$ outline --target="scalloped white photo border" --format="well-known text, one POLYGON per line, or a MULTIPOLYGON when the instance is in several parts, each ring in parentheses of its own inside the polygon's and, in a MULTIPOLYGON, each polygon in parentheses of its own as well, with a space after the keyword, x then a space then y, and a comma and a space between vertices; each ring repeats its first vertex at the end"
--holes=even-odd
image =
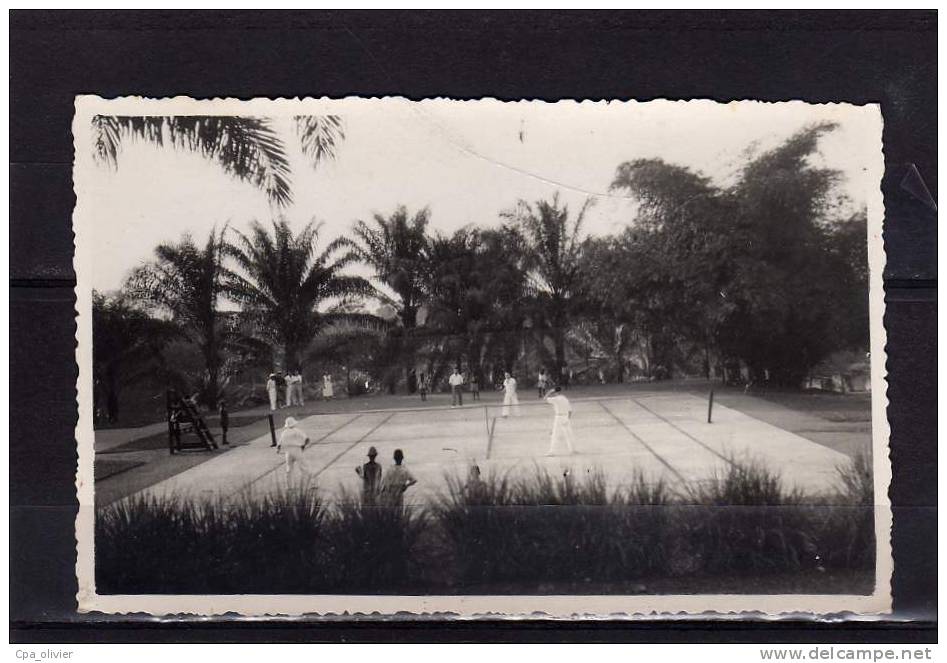
MULTIPOLYGON (((400 97, 328 99, 222 99, 202 100, 185 97, 161 99, 126 97, 111 99, 87 95, 76 97, 73 127, 75 153, 74 188, 77 200, 73 216, 75 243, 78 421, 75 433, 78 448, 76 541, 79 612, 167 619, 216 616, 222 618, 386 619, 396 615, 398 619, 581 619, 606 620, 675 619, 890 619, 892 560, 890 537, 892 519, 888 492, 891 476, 888 442, 890 430, 886 415, 887 404, 885 307, 882 274, 886 262, 882 234, 884 211, 881 183, 884 167, 880 105, 821 104, 838 108, 841 114, 868 114, 874 130, 863 138, 875 145, 873 162, 865 164, 867 178, 877 183, 867 201, 870 279, 871 421, 874 470, 876 547, 875 588, 871 595, 768 594, 764 595, 703 594, 691 595, 506 595, 500 596, 286 595, 104 595, 96 593, 94 566, 94 435, 92 419, 92 289, 89 274, 96 255, 85 230, 96 218, 84 195, 93 167, 91 118, 95 115, 245 115, 270 116, 344 113, 346 108, 367 103, 474 104, 522 103, 556 105, 639 104, 687 104, 699 112, 701 105, 721 103, 712 100, 598 101, 531 101, 505 102, 493 99, 462 101, 442 98, 413 102, 400 97)), ((802 101, 768 102, 746 100, 729 102, 736 106, 752 104, 808 104, 802 101)))

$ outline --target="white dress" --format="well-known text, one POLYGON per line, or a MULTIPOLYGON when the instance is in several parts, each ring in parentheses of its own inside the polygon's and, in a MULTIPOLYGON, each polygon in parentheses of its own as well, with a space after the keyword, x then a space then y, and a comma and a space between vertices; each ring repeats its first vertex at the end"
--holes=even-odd
POLYGON ((513 406, 513 415, 519 415, 519 404, 517 392, 517 383, 514 377, 510 377, 505 379, 503 383, 504 391, 504 397, 502 411, 502 416, 507 417, 510 413, 510 406, 513 406))
POLYGON ((266 389, 269 397, 271 410, 277 410, 277 385, 273 379, 269 379, 266 384, 266 389))
POLYGON ((334 396, 332 380, 331 377, 327 375, 323 377, 323 389, 322 393, 324 398, 331 398, 334 396))

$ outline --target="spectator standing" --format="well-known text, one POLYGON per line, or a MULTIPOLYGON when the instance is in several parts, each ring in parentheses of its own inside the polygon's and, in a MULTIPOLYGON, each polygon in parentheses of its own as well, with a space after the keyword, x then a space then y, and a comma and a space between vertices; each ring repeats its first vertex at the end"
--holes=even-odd
POLYGON ((480 385, 479 378, 476 372, 471 374, 470 385, 471 393, 471 397, 473 401, 480 401, 480 385))
POLYGON ((300 406, 304 406, 303 378, 301 371, 297 370, 295 376, 295 388, 296 404, 300 406))
POLYGON ((501 413, 504 418, 509 416, 511 408, 515 416, 519 414, 519 404, 517 390, 517 381, 507 370, 504 374, 503 388, 504 392, 503 406, 501 413))
POLYGON ((542 400, 545 396, 549 385, 549 377, 547 373, 545 368, 542 368, 539 373, 537 380, 537 384, 538 398, 542 400))
POLYGON ((356 468, 356 472, 362 480, 362 491, 361 493, 363 506, 375 506, 382 479, 382 468, 375 460, 377 455, 377 451, 375 447, 371 446, 368 451, 368 462, 356 468))
POLYGON ((427 400, 428 386, 428 382, 427 377, 423 372, 419 374, 418 383, 418 389, 422 403, 427 400))
POLYGON ((286 374, 284 381, 285 383, 285 407, 289 407, 294 404, 294 398, 295 378, 294 373, 291 371, 286 374))
POLYGON ((451 390, 451 394, 452 398, 450 407, 463 406, 462 391, 464 380, 458 368, 455 367, 449 379, 449 383, 451 390))
POLYGON ((227 436, 229 425, 229 414, 225 400, 221 399, 219 403, 219 421, 222 434, 222 445, 228 445, 227 436))
POLYGON ((270 403, 270 409, 274 412, 277 408, 277 391, 276 374, 271 373, 266 383, 266 389, 270 403))
POLYGON ((399 507, 403 506, 404 491, 417 483, 416 479, 403 465, 404 455, 401 449, 396 449, 393 456, 395 464, 386 474, 382 482, 381 495, 384 504, 388 506, 399 507))

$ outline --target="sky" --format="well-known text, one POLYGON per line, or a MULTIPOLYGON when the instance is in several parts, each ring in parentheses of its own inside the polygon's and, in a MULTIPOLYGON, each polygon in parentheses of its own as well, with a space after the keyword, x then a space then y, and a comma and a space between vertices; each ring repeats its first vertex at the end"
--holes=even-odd
POLYGON ((92 287, 103 292, 118 289, 131 269, 151 260, 156 244, 177 240, 188 231, 201 243, 212 228, 225 225, 245 231, 253 220, 266 222, 281 213, 296 230, 313 220, 323 223, 320 240, 327 242, 349 231, 355 219, 369 220, 373 213, 389 214, 401 204, 412 213, 427 206, 431 212, 430 230, 448 233, 468 224, 499 226, 501 212, 512 208, 519 199, 534 201, 557 193, 576 212, 589 196, 594 202, 587 215, 586 232, 596 235, 618 232, 634 220, 635 200, 608 189, 619 163, 639 158, 658 158, 693 169, 721 184, 732 182, 748 151, 772 148, 809 123, 827 120, 839 122, 839 129, 823 138, 816 163, 842 171, 840 190, 850 208, 861 208, 880 182, 870 181, 867 173, 880 145, 877 116, 870 108, 838 105, 690 102, 518 102, 429 100, 420 103, 391 98, 370 100, 349 99, 325 102, 343 119, 345 135, 334 159, 313 167, 301 152, 289 115, 274 120, 291 158, 294 204, 276 209, 261 189, 227 175, 217 164, 192 153, 130 140, 124 143, 116 168, 84 160, 86 185, 80 193, 90 226, 82 229, 94 248, 92 287))

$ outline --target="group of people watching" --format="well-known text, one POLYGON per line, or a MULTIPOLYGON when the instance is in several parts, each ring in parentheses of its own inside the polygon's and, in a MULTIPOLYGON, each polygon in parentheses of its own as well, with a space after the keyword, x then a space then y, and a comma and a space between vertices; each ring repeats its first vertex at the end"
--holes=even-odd
MULTIPOLYGON (((395 449, 393 456, 394 465, 384 470, 380 464, 376 462, 377 450, 373 445, 368 451, 368 461, 354 470, 362 480, 361 500, 363 506, 392 506, 399 507, 403 505, 403 497, 406 490, 417 483, 417 479, 403 466, 404 454, 401 449, 395 449)), ((303 454, 311 443, 310 439, 294 417, 287 417, 276 447, 278 454, 284 455, 285 459, 284 469, 287 479, 291 479, 295 468, 299 466, 300 472, 310 473, 303 454)))
MULTIPOLYGON (((465 385, 469 385, 472 401, 480 401, 480 383, 476 373, 471 373, 468 379, 459 367, 455 367, 448 378, 448 383, 451 395, 451 407, 459 407, 463 405, 463 394, 465 385)), ((517 380, 509 371, 505 371, 502 382, 497 386, 497 390, 502 390, 504 394, 502 416, 506 417, 510 415, 511 407, 514 414, 518 414, 519 401, 517 380)), ((543 367, 538 374, 536 383, 539 399, 543 399, 553 390, 554 380, 543 367)), ((422 401, 426 401, 431 389, 430 378, 421 372, 417 379, 418 391, 422 401)))
POLYGON ((299 371, 295 370, 285 374, 278 372, 269 374, 266 384, 266 389, 269 399, 271 410, 298 405, 304 405, 303 377, 299 371), (279 403, 279 396, 281 389, 286 394, 281 407, 279 403))
MULTIPOLYGON (((279 372, 269 374, 266 384, 266 388, 271 410, 276 410, 282 407, 301 406, 305 405, 305 399, 303 386, 304 380, 301 372, 297 369, 286 374, 279 372), (281 390, 286 394, 282 405, 279 404, 279 397, 281 390)), ((332 376, 327 373, 322 376, 322 388, 321 392, 323 400, 331 400, 334 396, 334 390, 332 376)))
POLYGON ((391 506, 398 507, 403 506, 404 493, 412 486, 416 484, 417 480, 403 464, 404 454, 401 449, 396 449, 393 454, 394 465, 385 470, 376 462, 377 450, 372 445, 367 452, 368 462, 354 469, 362 481, 361 502, 363 506, 391 506))

